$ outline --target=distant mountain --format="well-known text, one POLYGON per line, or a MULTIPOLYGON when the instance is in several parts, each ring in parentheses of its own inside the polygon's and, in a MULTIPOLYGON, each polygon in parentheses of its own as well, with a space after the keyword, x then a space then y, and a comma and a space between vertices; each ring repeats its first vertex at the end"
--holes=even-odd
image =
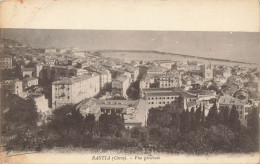
POLYGON ((0 38, 0 44, 4 44, 5 47, 10 47, 8 46, 17 47, 30 47, 30 46, 24 43, 23 43, 13 40, 5 38, 0 38))

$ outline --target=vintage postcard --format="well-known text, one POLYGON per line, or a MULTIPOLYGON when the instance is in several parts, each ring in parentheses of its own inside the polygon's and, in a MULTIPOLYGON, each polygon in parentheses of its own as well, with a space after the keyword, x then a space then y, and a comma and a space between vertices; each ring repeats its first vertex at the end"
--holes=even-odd
POLYGON ((0 3, 0 81, 1 137, 0 164, 20 164, 107 163, 251 163, 259 163, 259 128, 260 90, 259 83, 260 73, 259 0, 211 0, 184 1, 178 0, 141 0, 113 1, 99 0, 5 0, 0 3))

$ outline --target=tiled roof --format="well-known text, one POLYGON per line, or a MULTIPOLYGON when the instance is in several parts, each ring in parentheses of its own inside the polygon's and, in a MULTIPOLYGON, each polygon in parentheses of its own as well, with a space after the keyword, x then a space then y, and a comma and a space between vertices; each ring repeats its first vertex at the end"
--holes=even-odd
POLYGON ((181 95, 186 98, 196 98, 197 96, 182 89, 177 87, 173 88, 155 88, 143 89, 143 92, 146 93, 147 97, 154 96, 172 96, 181 95))
POLYGON ((52 84, 57 85, 64 84, 68 84, 66 85, 71 84, 85 80, 89 78, 91 78, 91 76, 87 75, 83 75, 81 76, 77 76, 69 78, 67 77, 63 77, 61 80, 53 82, 52 84))
POLYGON ((221 96, 219 99, 219 103, 222 104, 230 104, 239 105, 243 105, 244 103, 238 99, 229 95, 223 95, 225 96, 221 96))

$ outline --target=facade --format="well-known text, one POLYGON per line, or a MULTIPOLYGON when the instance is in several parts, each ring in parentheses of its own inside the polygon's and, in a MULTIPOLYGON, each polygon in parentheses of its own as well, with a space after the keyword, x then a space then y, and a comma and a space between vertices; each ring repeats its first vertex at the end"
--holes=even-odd
POLYGON ((124 119, 124 123, 126 128, 131 128, 135 126, 146 126, 147 124, 148 112, 148 106, 147 102, 141 99, 139 100, 100 100, 93 98, 81 102, 77 107, 84 118, 87 114, 94 114, 97 122, 99 120, 99 116, 103 113, 112 114, 110 113, 115 113, 123 117, 124 119))
POLYGON ((104 70, 100 72, 100 87, 103 88, 108 85, 108 84, 112 82, 112 76, 109 70, 104 70))
POLYGON ((41 73, 42 73, 43 65, 44 64, 36 64, 35 67, 35 75, 34 76, 38 78, 39 78, 41 73))
POLYGON ((173 75, 163 75, 159 77, 159 87, 161 88, 165 88, 180 87, 181 85, 181 79, 178 75, 177 77, 173 75))
POLYGON ((99 74, 100 76, 100 87, 101 89, 105 87, 108 84, 112 82, 112 75, 110 71, 109 70, 102 67, 95 66, 91 66, 87 68, 86 69, 91 72, 95 72, 99 74))
POLYGON ((150 88, 150 84, 151 78, 149 76, 145 75, 144 74, 140 81, 140 85, 138 86, 140 86, 140 90, 147 89, 145 88, 150 88))
POLYGON ((34 68, 22 68, 21 73, 22 77, 33 77, 34 68))
POLYGON ((0 59, 0 68, 1 70, 6 69, 12 69, 12 57, 8 56, 2 56, 0 59))
POLYGON ((182 104, 183 109, 187 109, 187 102, 198 99, 196 95, 183 90, 184 89, 178 88, 151 88, 149 89, 143 89, 142 94, 142 96, 148 103, 149 108, 155 107, 154 108, 161 106, 164 106, 173 102, 179 98, 181 95, 184 99, 182 104))
POLYGON ((86 75, 71 77, 72 78, 65 77, 62 79, 58 81, 53 82, 52 85, 52 108, 56 108, 67 104, 73 104, 78 103, 84 99, 93 97, 99 93, 100 91, 100 78, 98 74, 95 73, 91 75, 92 76, 86 75))
POLYGON ((203 76, 206 80, 212 80, 213 78, 213 68, 211 64, 212 63, 208 64, 204 64, 204 66, 202 66, 203 76))
POLYGON ((10 92, 19 96, 21 96, 23 93, 23 82, 20 80, 16 79, 14 80, 7 80, 1 83, 1 89, 10 91, 10 92))
POLYGON ((117 78, 112 80, 112 96, 116 96, 117 95, 127 98, 126 90, 127 92, 127 90, 130 85, 129 77, 125 75, 122 75, 118 77, 117 78))
POLYGON ((252 107, 249 105, 244 103, 240 100, 236 98, 229 95, 224 95, 219 98, 219 106, 225 107, 228 106, 231 110, 232 108, 232 106, 235 105, 237 110, 239 113, 239 119, 242 125, 247 126, 247 117, 249 110, 252 107))
POLYGON ((23 80, 23 84, 24 88, 28 88, 32 86, 38 86, 38 78, 32 77, 28 77, 30 78, 26 78, 23 80))
POLYGON ((131 75, 131 82, 135 82, 136 81, 139 74, 139 67, 130 67, 126 68, 126 71, 130 73, 131 75))

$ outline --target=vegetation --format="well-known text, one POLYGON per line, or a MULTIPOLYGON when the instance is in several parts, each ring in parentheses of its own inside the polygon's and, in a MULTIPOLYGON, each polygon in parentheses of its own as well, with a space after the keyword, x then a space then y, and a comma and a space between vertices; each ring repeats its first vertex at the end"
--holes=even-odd
POLYGON ((34 101, 29 99, 25 100, 11 94, 5 94, 2 98, 2 106, 4 117, 3 132, 5 140, 5 149, 9 151, 14 150, 34 150, 51 149, 54 147, 79 147, 91 149, 105 150, 118 149, 128 152, 133 152, 145 150, 158 152, 204 154, 210 153, 253 152, 257 152, 259 143, 259 108, 254 108, 248 116, 248 127, 242 127, 238 119, 238 113, 234 105, 231 109, 227 107, 222 107, 218 110, 215 102, 210 110, 208 116, 205 118, 205 110, 203 105, 189 110, 181 110, 178 105, 170 104, 164 107, 154 108, 150 109, 146 127, 136 127, 129 129, 125 128, 122 116, 115 113, 97 115, 87 114, 84 118, 75 105, 67 105, 54 110, 47 124, 37 125, 38 116, 34 101))

